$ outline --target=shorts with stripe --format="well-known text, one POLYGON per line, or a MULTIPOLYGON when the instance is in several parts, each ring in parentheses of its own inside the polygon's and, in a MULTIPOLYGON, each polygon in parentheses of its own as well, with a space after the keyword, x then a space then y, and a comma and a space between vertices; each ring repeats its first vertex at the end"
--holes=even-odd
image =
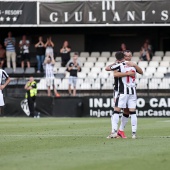
POLYGON ((126 108, 133 109, 131 108, 135 109, 136 107, 137 102, 137 98, 136 94, 131 95, 133 94, 118 94, 116 99, 115 106, 119 108, 126 108))

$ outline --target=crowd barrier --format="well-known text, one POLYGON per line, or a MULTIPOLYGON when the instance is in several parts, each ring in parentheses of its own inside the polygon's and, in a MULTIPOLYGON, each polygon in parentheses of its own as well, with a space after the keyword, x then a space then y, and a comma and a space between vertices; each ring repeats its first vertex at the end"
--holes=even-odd
MULTIPOLYGON (((62 97, 58 98, 52 97, 37 97, 36 102, 36 111, 41 113, 41 117, 109 117, 112 115, 114 103, 112 97, 110 96, 108 97, 91 96, 87 97, 62 97)), ((144 97, 138 96, 137 105, 137 112, 136 112, 138 117, 170 117, 170 97, 144 97)), ((22 109, 21 106, 21 102, 24 98, 20 98, 6 97, 5 100, 6 105, 5 106, 3 112, 1 116, 26 117, 26 115, 22 109)))

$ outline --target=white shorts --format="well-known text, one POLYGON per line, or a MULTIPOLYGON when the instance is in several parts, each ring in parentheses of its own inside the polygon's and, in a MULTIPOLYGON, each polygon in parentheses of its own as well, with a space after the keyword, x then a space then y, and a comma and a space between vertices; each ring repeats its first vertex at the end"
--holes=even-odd
POLYGON ((0 95, 0 106, 4 106, 5 105, 4 102, 3 94, 1 92, 0 95))
POLYGON ((135 109, 136 108, 137 100, 137 96, 136 95, 128 94, 118 94, 116 99, 115 106, 120 108, 124 108, 135 109))
POLYGON ((71 76, 69 78, 69 85, 73 85, 73 87, 76 87, 77 79, 77 77, 71 76))
POLYGON ((52 78, 46 78, 46 85, 49 86, 54 85, 54 79, 52 78))

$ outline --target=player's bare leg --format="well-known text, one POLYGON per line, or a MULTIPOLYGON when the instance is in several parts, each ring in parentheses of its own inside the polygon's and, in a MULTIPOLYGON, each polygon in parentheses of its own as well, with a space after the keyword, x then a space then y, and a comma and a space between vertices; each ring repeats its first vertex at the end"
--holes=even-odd
POLYGON ((47 88, 48 97, 49 96, 51 96, 51 90, 49 85, 47 88))
POLYGON ((69 84, 68 90, 70 97, 71 95, 71 84, 69 84))
POLYGON ((73 96, 76 96, 76 87, 74 87, 73 92, 73 96))

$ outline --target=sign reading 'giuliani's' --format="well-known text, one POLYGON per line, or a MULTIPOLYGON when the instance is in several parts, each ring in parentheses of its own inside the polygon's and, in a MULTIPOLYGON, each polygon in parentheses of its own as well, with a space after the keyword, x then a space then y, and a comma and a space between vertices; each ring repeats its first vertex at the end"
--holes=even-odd
POLYGON ((170 1, 165 0, 155 1, 128 1, 105 0, 101 1, 83 1, 73 2, 51 3, 40 3, 40 25, 43 24, 43 25, 50 24, 56 25, 63 24, 70 24, 77 25, 86 24, 88 25, 93 24, 97 25, 98 24, 112 25, 113 24, 159 24, 170 23, 170 1))

